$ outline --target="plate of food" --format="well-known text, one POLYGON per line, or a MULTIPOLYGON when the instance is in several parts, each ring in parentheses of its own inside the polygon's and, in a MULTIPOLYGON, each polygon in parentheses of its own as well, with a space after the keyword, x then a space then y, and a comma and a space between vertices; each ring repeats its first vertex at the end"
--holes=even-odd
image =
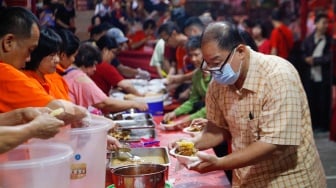
POLYGON ((191 164, 193 164, 201 160, 196 156, 196 154, 198 150, 194 147, 194 143, 189 141, 185 141, 183 140, 178 142, 177 141, 177 146, 171 150, 170 149, 170 154, 176 158, 180 163, 187 166, 191 164))
POLYGON ((179 122, 177 121, 162 121, 161 120, 160 125, 164 130, 177 130, 178 128, 179 122))
POLYGON ((192 126, 185 127, 182 131, 189 134, 193 136, 196 134, 200 133, 202 131, 203 127, 201 126, 194 126, 190 125, 192 126))

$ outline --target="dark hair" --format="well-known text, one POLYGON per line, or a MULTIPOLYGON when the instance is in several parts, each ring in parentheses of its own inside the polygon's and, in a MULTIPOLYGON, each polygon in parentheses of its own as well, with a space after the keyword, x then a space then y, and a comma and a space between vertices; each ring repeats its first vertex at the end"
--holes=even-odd
POLYGON ((60 29, 62 30, 58 30, 57 32, 62 39, 63 42, 62 45, 61 51, 65 53, 68 57, 69 56, 73 54, 79 49, 80 41, 78 37, 72 32, 68 30, 64 29, 60 29))
POLYGON ((36 24, 39 28, 39 22, 37 18, 33 13, 26 9, 22 7, 9 7, 7 8, 6 8, 0 12, 0 38, 1 38, 5 35, 11 33, 21 38, 29 38, 31 35, 31 31, 33 24, 36 24))
POLYGON ((115 38, 111 37, 109 37, 106 35, 105 35, 101 37, 100 38, 96 43, 96 44, 100 50, 103 50, 105 48, 109 49, 109 50, 114 48, 118 48, 118 44, 115 38))
POLYGON ((43 5, 50 6, 51 4, 51 0, 43 0, 43 5))
POLYGON ((329 19, 328 15, 323 13, 319 13, 321 14, 317 14, 314 21, 316 23, 320 21, 322 19, 329 19))
POLYGON ((168 33, 166 34, 170 35, 174 32, 172 31, 177 31, 175 32, 180 33, 180 29, 179 28, 175 23, 171 21, 167 21, 167 22, 163 24, 159 27, 158 32, 159 34, 164 33, 168 33))
POLYGON ((48 55, 60 52, 62 44, 62 40, 60 36, 54 31, 50 28, 43 28, 42 27, 38 45, 33 51, 32 50, 30 62, 26 63, 25 69, 28 70, 37 70, 43 58, 48 56, 48 55))
POLYGON ((200 17, 193 16, 191 17, 190 17, 187 19, 185 21, 183 25, 183 29, 184 31, 187 27, 194 26, 195 26, 199 28, 203 31, 205 26, 204 26, 203 22, 198 18, 200 17))
POLYGON ((261 36, 264 38, 269 38, 269 33, 266 26, 266 23, 261 21, 257 21, 255 22, 253 27, 259 27, 261 30, 261 36))
POLYGON ((239 29, 238 31, 245 44, 251 47, 254 51, 258 51, 258 48, 254 40, 248 32, 244 30, 239 29))
POLYGON ((202 35, 202 43, 205 43, 211 41, 215 41, 218 43, 218 47, 221 49, 230 51, 231 50, 235 47, 240 44, 245 44, 245 42, 241 36, 236 26, 228 22, 216 22, 208 25, 208 26, 205 30, 202 35))
POLYGON ((201 36, 193 36, 189 37, 187 42, 185 46, 187 51, 199 49, 201 48, 201 36))
POLYGON ((272 20, 279 21, 283 20, 282 19, 282 13, 280 9, 276 8, 274 9, 273 10, 271 16, 272 20))
POLYGON ((78 53, 75 58, 74 64, 79 67, 83 67, 81 66, 87 67, 91 67, 98 63, 100 63, 102 60, 100 51, 94 46, 90 43, 83 43, 80 47, 78 51, 78 53))
POLYGON ((150 29, 155 29, 156 28, 156 24, 154 20, 152 19, 148 19, 144 21, 143 26, 143 30, 150 29))

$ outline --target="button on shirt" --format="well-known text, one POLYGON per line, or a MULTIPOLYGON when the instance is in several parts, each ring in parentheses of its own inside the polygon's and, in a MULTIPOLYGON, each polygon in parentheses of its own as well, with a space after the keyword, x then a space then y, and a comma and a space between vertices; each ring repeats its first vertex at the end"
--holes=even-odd
POLYGON ((264 161, 245 167, 234 170, 233 176, 233 187, 317 187, 326 187, 326 183, 324 171, 317 151, 312 132, 309 108, 304 90, 297 72, 291 64, 285 60, 276 56, 265 55, 250 50, 250 57, 249 68, 242 88, 238 93, 234 86, 230 86, 222 85, 214 81, 209 85, 206 101, 207 118, 218 126, 228 130, 231 134, 232 138, 232 152, 242 150, 254 142, 259 141, 272 144, 289 146, 281 155, 275 155, 264 161))

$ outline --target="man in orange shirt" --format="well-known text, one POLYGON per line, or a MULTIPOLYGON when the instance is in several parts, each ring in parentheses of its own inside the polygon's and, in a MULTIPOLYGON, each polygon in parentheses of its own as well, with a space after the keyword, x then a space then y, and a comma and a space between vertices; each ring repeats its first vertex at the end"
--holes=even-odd
POLYGON ((38 44, 40 34, 38 22, 37 18, 29 11, 20 7, 11 7, 4 10, 0 13, 0 45, 0 70, 2 73, 0 76, 0 88, 1 92, 0 107, 0 112, 5 112, 24 107, 48 107, 52 109, 63 108, 65 111, 60 118, 66 122, 66 124, 79 120, 86 116, 86 110, 81 107, 64 100, 57 100, 46 93, 41 85, 36 81, 27 77, 24 73, 19 70, 25 66, 25 62, 30 61, 30 54, 38 44))

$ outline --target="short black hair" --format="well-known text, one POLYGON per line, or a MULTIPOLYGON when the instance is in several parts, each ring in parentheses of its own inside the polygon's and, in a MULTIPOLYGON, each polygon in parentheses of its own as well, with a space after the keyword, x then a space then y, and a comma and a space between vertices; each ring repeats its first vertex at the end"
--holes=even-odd
POLYGON ((111 37, 109 37, 105 34, 104 36, 100 37, 100 38, 96 43, 96 44, 100 50, 103 50, 105 48, 109 49, 109 50, 114 48, 118 48, 118 44, 115 38, 111 37))
POLYGON ((26 63, 25 69, 28 70, 37 70, 43 58, 46 57, 51 54, 58 53, 61 51, 62 41, 61 37, 52 29, 47 27, 41 29, 41 32, 39 40, 38 45, 32 52, 31 55, 30 62, 26 63))
POLYGON ((59 29, 61 30, 57 30, 57 32, 62 39, 63 42, 62 45, 61 51, 65 53, 68 57, 69 56, 73 54, 79 49, 80 41, 78 37, 72 32, 66 29, 59 29))
POLYGON ((187 51, 199 49, 201 48, 201 36, 193 36, 189 37, 187 42, 185 46, 187 51))
POLYGON ((152 19, 148 19, 144 21, 143 26, 143 30, 149 29, 153 29, 153 31, 156 27, 156 24, 154 20, 152 19))
POLYGON ((200 18, 196 16, 191 16, 193 17, 188 17, 190 18, 186 19, 183 25, 183 29, 184 31, 187 27, 194 26, 195 26, 201 29, 202 30, 204 30, 204 26, 205 27, 203 23, 200 19, 200 18))
POLYGON ((316 15, 314 22, 316 23, 320 21, 322 19, 329 19, 328 15, 323 13, 320 13, 316 15))
POLYGON ((273 10, 271 16, 272 20, 278 21, 282 21, 282 17, 283 19, 282 14, 282 13, 280 9, 276 8, 274 9, 273 10))
POLYGON ((240 35, 241 38, 243 39, 244 43, 245 44, 251 47, 254 51, 258 51, 258 48, 254 40, 250 34, 246 31, 244 30, 238 29, 238 31, 240 35))
POLYGON ((6 8, 0 12, 0 38, 1 38, 5 35, 11 33, 21 38, 29 38, 31 35, 31 31, 33 24, 36 24, 39 28, 39 22, 36 16, 31 12, 29 10, 22 7, 9 7, 7 8, 6 8))
POLYGON ((259 27, 261 30, 261 36, 264 38, 269 38, 269 33, 267 29, 266 23, 260 20, 256 20, 258 21, 255 21, 253 27, 259 27))
POLYGON ((86 42, 81 45, 75 58, 74 64, 79 67, 83 67, 81 66, 87 67, 91 67, 95 65, 96 64, 98 64, 102 62, 101 54, 98 48, 94 46, 90 43, 86 42))
POLYGON ((180 33, 180 29, 179 28, 175 23, 171 21, 167 21, 167 22, 163 24, 159 27, 158 32, 159 34, 164 33, 168 33, 166 34, 170 35, 174 32, 172 31, 177 31, 175 32, 180 33))
POLYGON ((205 30, 202 35, 202 44, 208 42, 212 41, 216 41, 218 43, 218 47, 221 49, 230 51, 234 48, 240 44, 246 44, 246 43, 243 39, 238 29, 235 25, 228 22, 215 22, 210 24, 209 24, 207 28, 205 30))

